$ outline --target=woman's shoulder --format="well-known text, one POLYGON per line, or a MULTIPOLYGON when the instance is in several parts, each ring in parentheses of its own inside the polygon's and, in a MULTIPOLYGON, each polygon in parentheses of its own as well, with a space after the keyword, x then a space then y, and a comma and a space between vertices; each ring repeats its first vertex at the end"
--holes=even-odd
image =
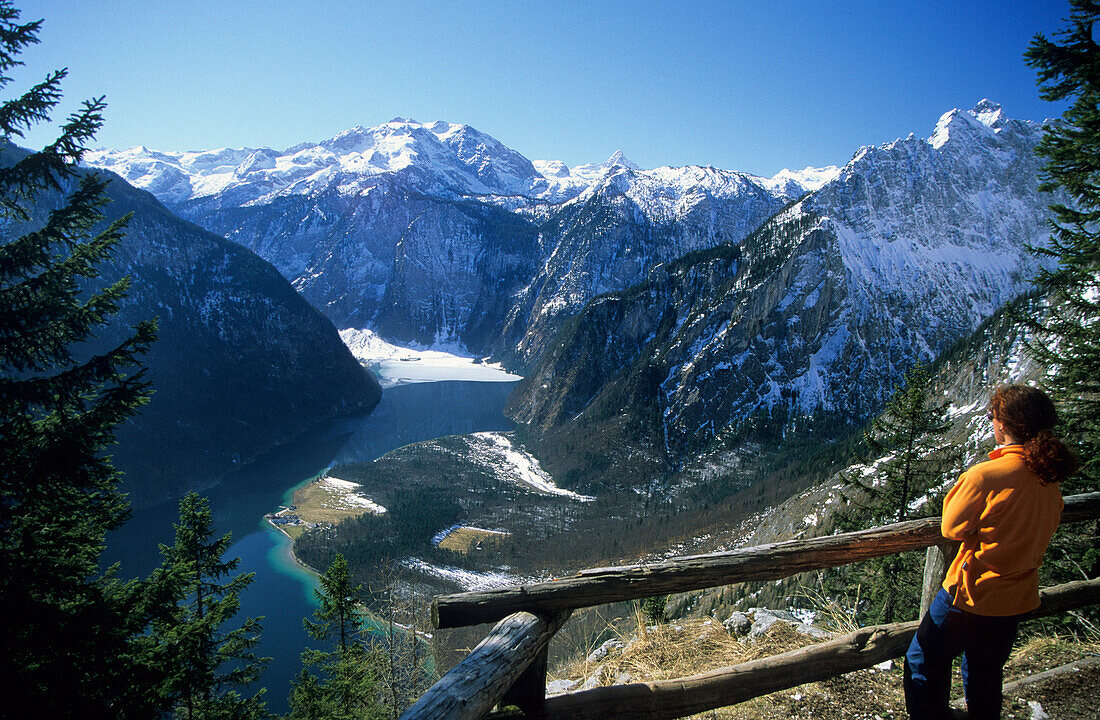
POLYGON ((1018 444, 999 447, 989 454, 989 459, 974 465, 964 472, 963 477, 971 482, 980 483, 994 482, 1015 476, 1022 472, 1031 474, 1026 466, 1023 447, 1018 444))

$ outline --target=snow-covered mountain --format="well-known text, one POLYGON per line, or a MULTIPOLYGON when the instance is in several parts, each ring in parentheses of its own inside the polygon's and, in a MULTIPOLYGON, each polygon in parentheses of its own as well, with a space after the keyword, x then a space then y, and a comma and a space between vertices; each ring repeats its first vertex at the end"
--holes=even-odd
MULTIPOLYGON (((342 328, 369 328, 399 343, 462 345, 477 355, 495 354, 522 368, 538 362, 563 326, 597 297, 608 303, 649 293, 649 306, 631 320, 648 331, 635 340, 649 340, 667 314, 681 338, 670 347, 662 382, 671 426, 700 439, 723 430, 724 417, 745 417, 779 406, 805 414, 835 408, 854 418, 873 412, 892 383, 915 358, 929 358, 1024 288, 1035 263, 1022 247, 1045 239, 1046 201, 1037 191, 1038 164, 1032 153, 1042 131, 1038 123, 1010 120, 999 106, 986 100, 971 110, 946 112, 928 138, 911 137, 858 151, 846 167, 783 172, 769 179, 707 167, 640 169, 618 151, 607 162, 571 168, 560 162, 532 161, 468 126, 398 119, 375 128, 356 128, 327 141, 277 151, 249 149, 170 154, 138 149, 89 155, 88 162, 113 169, 170 201, 176 212, 257 252, 272 262, 310 302, 342 328), (719 411, 711 406, 723 372, 753 380, 719 411), (745 240, 774 215, 766 234, 745 240), (712 430, 697 432, 702 421, 712 421, 712 430)), ((584 392, 550 382, 548 394, 596 396, 607 377, 598 371, 585 375, 584 392)), ((543 417, 544 401, 529 396, 515 412, 528 421, 543 417)), ((627 342, 626 351, 601 354, 626 361, 640 350, 627 342)), ((572 330, 587 333, 586 317, 601 312, 592 307, 572 330)), ((557 416, 572 404, 549 401, 557 416)))
MULTIPOLYGON (((357 194, 370 190, 378 176, 399 176, 402 182, 422 193, 442 197, 492 196, 498 202, 544 201, 557 203, 576 196, 600 181, 608 172, 620 168, 642 171, 618 149, 604 162, 569 167, 560 161, 532 161, 473 127, 440 121, 426 125, 407 118, 397 118, 372 128, 356 127, 319 143, 301 143, 283 151, 251 147, 179 152, 156 151, 140 146, 121 150, 99 149, 86 153, 85 164, 116 172, 134 186, 149 191, 171 207, 198 200, 222 197, 236 205, 271 202, 275 196, 316 194, 337 187, 342 194, 357 194)), ((816 188, 822 175, 835 174, 836 168, 807 169, 796 174, 786 170, 761 183, 795 196, 816 188)))
POLYGON ((539 232, 540 245, 548 251, 530 282, 513 295, 514 303, 507 317, 508 337, 517 338, 515 357, 525 365, 538 357, 564 321, 579 312, 591 299, 605 293, 621 291, 644 279, 649 269, 692 252, 742 240, 786 204, 787 196, 770 190, 756 177, 707 167, 659 168, 647 172, 619 165, 606 168, 598 180, 577 197, 549 209, 539 208, 531 213, 539 232))
POLYGON ((462 343, 474 353, 510 352, 519 346, 525 362, 559 323, 598 293, 620 290, 642 279, 649 266, 719 242, 736 242, 808 187, 792 175, 777 182, 706 167, 640 169, 618 150, 606 162, 569 168, 560 162, 533 162, 470 126, 398 119, 374 128, 355 128, 325 142, 299 145, 282 152, 250 148, 182 153, 153 152, 145 148, 88 153, 86 163, 113 171, 156 194, 178 214, 242 244, 272 262, 306 298, 342 328, 371 328, 396 341, 426 345, 462 343))
POLYGON ((838 176, 841 169, 833 165, 822 168, 807 167, 800 171, 782 170, 774 176, 762 183, 767 187, 788 196, 797 197, 809 192, 817 190, 838 176))
POLYGON ((730 464, 752 438, 776 439, 792 430, 826 432, 876 413, 906 368, 919 360, 930 360, 1028 287, 1038 262, 1024 247, 1046 242, 1049 198, 1038 192, 1038 161, 1033 152, 1041 133, 1040 124, 1007 119, 998 106, 985 100, 971 111, 946 113, 928 139, 913 136, 879 147, 862 148, 834 179, 779 213, 741 243, 720 246, 653 269, 645 283, 592 301, 565 331, 546 345, 549 350, 510 403, 510 414, 544 440, 542 461, 555 475, 576 470, 576 482, 591 481, 578 446, 607 463, 620 462, 639 478, 676 470, 702 475, 730 464))
POLYGON ((269 202, 276 195, 309 195, 335 187, 347 195, 370 188, 370 178, 394 173, 419 191, 444 196, 485 195, 530 195, 549 191, 544 179, 526 158, 470 126, 439 122, 428 125, 399 117, 389 122, 373 128, 355 127, 321 143, 301 143, 281 152, 264 147, 168 153, 137 147, 122 151, 98 150, 86 154, 85 163, 114 171, 136 186, 148 190, 170 205, 218 197, 230 198, 237 205, 269 202))

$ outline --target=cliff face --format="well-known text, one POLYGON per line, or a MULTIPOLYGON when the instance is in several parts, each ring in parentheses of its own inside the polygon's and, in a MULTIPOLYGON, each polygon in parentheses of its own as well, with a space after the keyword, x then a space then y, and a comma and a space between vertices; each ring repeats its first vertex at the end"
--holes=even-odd
POLYGON ((524 329, 514 354, 522 365, 540 357, 560 326, 598 295, 621 291, 645 279, 649 269, 698 250, 740 241, 781 208, 786 198, 767 189, 750 177, 709 168, 663 168, 646 173, 619 166, 610 170, 590 190, 548 212, 539 226, 540 244, 550 252, 528 285, 516 296, 508 315, 508 325, 524 329))
POLYGON ((681 169, 672 178, 615 167, 590 191, 559 205, 530 204, 514 211, 482 198, 445 198, 428 195, 389 175, 356 187, 356 195, 330 188, 313 196, 276 196, 266 204, 214 209, 212 200, 194 200, 177 208, 179 213, 269 258, 306 298, 341 327, 370 327, 396 342, 423 344, 456 344, 481 354, 495 354, 521 366, 536 358, 561 323, 599 293, 624 289, 642 279, 649 268, 693 250, 740 239, 780 208, 784 199, 740 175, 696 168, 681 169))

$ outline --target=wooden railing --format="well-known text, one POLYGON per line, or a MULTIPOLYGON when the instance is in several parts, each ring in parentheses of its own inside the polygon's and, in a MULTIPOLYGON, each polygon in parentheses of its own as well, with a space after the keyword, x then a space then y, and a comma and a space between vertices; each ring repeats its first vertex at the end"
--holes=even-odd
MULTIPOLYGON (((946 558, 952 551, 939 534, 939 518, 927 518, 858 532, 771 544, 727 552, 670 559, 664 562, 587 570, 560 580, 434 598, 431 617, 436 628, 453 628, 500 620, 487 637, 401 716, 401 720, 478 720, 498 706, 517 706, 527 718, 676 718, 736 703, 776 691, 866 668, 903 655, 916 629, 917 621, 868 627, 821 644, 693 676, 663 681, 618 685, 545 698, 547 645, 574 609, 750 581, 773 580, 808 571, 836 567, 872 558, 928 547, 923 608, 943 578, 946 558)), ((1100 602, 1100 578, 1043 589, 1040 608, 1031 617, 1047 616, 1100 602)), ((1062 524, 1100 518, 1100 492, 1066 497, 1062 524)))

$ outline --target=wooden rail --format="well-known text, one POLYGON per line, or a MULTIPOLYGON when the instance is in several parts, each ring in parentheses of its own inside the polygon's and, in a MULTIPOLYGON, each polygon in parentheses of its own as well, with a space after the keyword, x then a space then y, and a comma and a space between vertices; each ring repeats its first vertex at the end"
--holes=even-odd
MULTIPOLYGON (((929 547, 929 566, 938 552, 941 569, 926 569, 926 585, 939 585, 943 571, 938 518, 928 518, 853 533, 766 545, 721 553, 677 558, 655 564, 593 569, 559 580, 480 592, 438 596, 432 603, 433 624, 440 628, 472 625, 504 618, 477 647, 401 716, 401 720, 478 720, 505 697, 531 718, 674 718, 740 702, 753 697, 867 667, 903 654, 916 628, 916 622, 866 628, 827 643, 687 678, 608 687, 545 699, 546 646, 573 609, 747 581, 776 579, 807 571, 835 567, 875 557, 929 547)), ((1044 589, 1037 617, 1100 602, 1100 579, 1044 589)), ((1100 492, 1066 497, 1062 523, 1100 518, 1100 492)))

